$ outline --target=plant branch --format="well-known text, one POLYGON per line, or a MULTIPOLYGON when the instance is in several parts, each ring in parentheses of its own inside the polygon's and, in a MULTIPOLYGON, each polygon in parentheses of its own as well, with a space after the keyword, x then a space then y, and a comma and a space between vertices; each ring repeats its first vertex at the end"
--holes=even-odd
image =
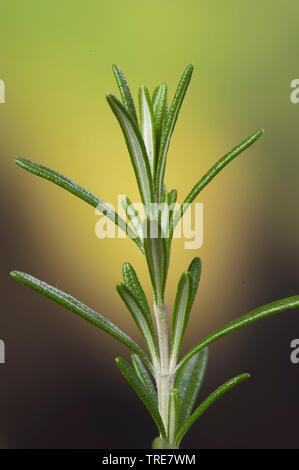
POLYGON ((163 301, 154 304, 154 311, 157 330, 158 341, 160 360, 160 369, 155 373, 158 397, 158 406, 161 417, 165 427, 167 430, 168 420, 169 399, 173 386, 174 380, 174 376, 169 373, 169 342, 168 333, 167 314, 166 307, 163 301))

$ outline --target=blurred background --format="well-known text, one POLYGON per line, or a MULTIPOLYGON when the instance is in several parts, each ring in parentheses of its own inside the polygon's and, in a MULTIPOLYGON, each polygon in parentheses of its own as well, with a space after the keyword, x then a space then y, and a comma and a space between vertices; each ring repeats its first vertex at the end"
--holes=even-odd
MULTIPOLYGON (((221 156, 259 128, 265 128, 265 136, 221 173, 201 194, 198 202, 204 202, 204 242, 201 250, 184 250, 182 239, 174 242, 166 300, 171 310, 179 276, 194 256, 201 256, 203 265, 202 281, 187 333, 185 349, 216 327, 262 304, 299 292, 299 231, 298 138, 299 106, 290 103, 290 82, 299 76, 298 41, 299 2, 278 0, 250 1, 152 0, 148 2, 133 0, 13 0, 2 4, 0 19, 0 77, 6 84, 6 103, 0 105, 1 197, 1 301, 0 334, 6 345, 6 365, 0 365, 0 447, 5 448, 147 448, 157 433, 145 410, 115 367, 114 358, 120 354, 128 358, 128 352, 113 339, 39 295, 15 283, 8 274, 12 268, 28 272, 72 294, 105 315, 139 341, 135 327, 115 291, 115 285, 121 278, 121 264, 128 260, 134 265, 149 294, 150 286, 142 256, 128 239, 98 240, 93 229, 98 218, 91 207, 57 187, 22 171, 12 161, 19 155, 63 172, 107 201, 115 203, 117 194, 128 194, 134 201, 139 197, 121 131, 105 100, 105 92, 118 93, 111 69, 112 62, 123 67, 136 98, 139 84, 146 84, 150 89, 164 81, 168 83, 171 98, 184 67, 191 62, 195 65, 194 75, 177 124, 169 153, 166 182, 169 188, 177 187, 180 202, 202 174, 221 156)), ((292 311, 258 324, 221 340, 211 347, 208 371, 201 394, 202 398, 233 375, 248 371, 253 377, 218 402, 199 421, 184 441, 185 448, 298 448, 299 398, 299 366, 290 362, 290 341, 299 337, 299 311, 292 311)))

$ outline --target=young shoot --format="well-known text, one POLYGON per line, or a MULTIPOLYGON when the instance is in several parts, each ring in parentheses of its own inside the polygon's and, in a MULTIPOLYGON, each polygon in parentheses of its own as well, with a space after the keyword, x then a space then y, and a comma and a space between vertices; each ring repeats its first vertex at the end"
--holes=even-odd
POLYGON ((153 294, 151 299, 147 298, 134 267, 127 261, 122 267, 122 280, 117 286, 117 291, 140 332, 143 343, 142 347, 103 315, 95 311, 72 296, 28 274, 13 270, 10 275, 19 282, 54 301, 110 335, 125 345, 133 353, 129 359, 117 358, 116 364, 120 372, 143 402, 157 428, 158 435, 153 441, 153 448, 178 449, 185 435, 207 409, 217 400, 237 385, 249 378, 249 374, 243 373, 227 381, 196 405, 207 366, 208 348, 212 343, 220 338, 255 322, 287 310, 299 308, 299 294, 257 308, 231 321, 203 338, 188 352, 182 357, 182 346, 190 315, 201 277, 201 260, 196 256, 179 279, 173 312, 168 316, 165 296, 172 242, 175 229, 189 206, 206 186, 232 161, 256 142, 264 133, 259 129, 223 156, 202 176, 185 197, 181 205, 177 205, 177 190, 167 191, 165 183, 166 162, 172 136, 192 76, 193 66, 189 64, 183 73, 173 97, 169 103, 167 86, 164 82, 151 93, 144 85, 139 89, 139 111, 137 111, 126 78, 118 66, 114 65, 113 70, 120 93, 121 99, 109 94, 106 99, 122 130, 144 209, 144 216, 142 220, 128 196, 123 199, 124 218, 100 199, 67 177, 47 167, 23 158, 15 159, 18 166, 57 185, 73 194, 106 216, 135 243, 144 257, 150 276, 153 294), (163 214, 156 208, 164 204, 163 214))

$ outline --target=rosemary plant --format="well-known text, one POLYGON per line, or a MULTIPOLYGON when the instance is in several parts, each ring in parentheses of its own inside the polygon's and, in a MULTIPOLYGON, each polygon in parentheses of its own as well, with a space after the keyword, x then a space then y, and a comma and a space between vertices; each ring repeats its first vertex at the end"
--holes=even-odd
POLYGON ((281 312, 299 307, 299 295, 282 299, 255 309, 219 328, 198 342, 184 357, 180 356, 182 342, 198 287, 201 273, 201 260, 196 256, 179 280, 172 319, 172 326, 170 335, 164 296, 172 241, 175 228, 188 207, 208 183, 230 162, 259 139, 264 131, 259 130, 224 155, 193 187, 180 206, 176 203, 178 192, 174 189, 168 192, 164 183, 166 160, 171 138, 192 74, 193 66, 188 65, 182 76, 169 109, 167 102, 167 86, 163 83, 156 88, 151 96, 147 88, 143 86, 139 91, 139 118, 126 80, 121 70, 114 65, 113 70, 121 95, 121 101, 111 94, 107 95, 108 102, 122 129, 130 156, 144 208, 144 218, 137 214, 129 198, 125 198, 126 218, 120 216, 101 200, 70 179, 49 168, 22 158, 15 160, 19 166, 32 173, 48 180, 65 189, 99 210, 121 228, 135 243, 144 255, 149 271, 153 292, 153 309, 151 309, 141 284, 131 263, 125 263, 123 267, 123 282, 117 285, 117 290, 137 325, 143 337, 146 350, 142 349, 134 340, 103 316, 66 293, 30 275, 17 271, 11 273, 13 278, 73 312, 112 336, 125 345, 133 352, 130 364, 119 356, 116 360, 117 367, 147 408, 157 427, 159 435, 153 442, 153 448, 178 448, 184 436, 203 413, 217 400, 232 388, 249 378, 249 374, 243 373, 229 380, 214 391, 194 411, 194 407, 203 379, 207 364, 208 346, 219 338, 262 319, 281 312), (160 207, 162 202, 167 209, 167 232, 163 223, 160 207), (151 236, 153 225, 156 230, 155 236, 151 236))

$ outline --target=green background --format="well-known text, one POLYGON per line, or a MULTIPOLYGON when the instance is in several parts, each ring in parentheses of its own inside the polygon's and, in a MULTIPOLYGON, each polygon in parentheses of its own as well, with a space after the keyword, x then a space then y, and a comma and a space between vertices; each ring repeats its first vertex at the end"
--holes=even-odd
MULTIPOLYGON (((115 203, 117 194, 128 194, 134 201, 139 197, 122 135, 105 99, 105 92, 118 93, 111 69, 112 62, 124 68, 135 97, 140 83, 152 88, 160 82, 167 82, 171 98, 184 67, 190 62, 195 65, 194 75, 177 124, 169 153, 166 182, 169 188, 177 187, 180 202, 200 176, 221 156, 260 127, 265 129, 264 137, 218 176, 201 195, 199 201, 204 203, 204 245, 199 251, 184 250, 182 240, 175 241, 166 299, 171 310, 178 278, 193 256, 199 255, 203 262, 203 277, 187 335, 188 346, 214 327, 256 306, 299 291, 298 202, 299 139, 298 134, 299 107, 290 103, 290 82, 299 76, 298 41, 299 4, 295 1, 232 1, 166 0, 143 2, 132 0, 12 1, 1 4, 0 25, 0 77, 6 84, 6 103, 0 106, 2 301, 0 335, 6 342, 7 366, 0 366, 0 446, 5 447, 146 447, 155 433, 145 412, 116 371, 113 358, 124 350, 117 343, 60 308, 15 284, 7 277, 10 269, 21 269, 59 287, 99 310, 137 339, 135 328, 116 294, 114 285, 121 279, 121 263, 131 261, 140 274, 149 292, 149 283, 143 259, 129 240, 98 240, 93 232, 97 218, 92 209, 56 187, 25 173, 14 165, 13 159, 22 156, 61 171, 109 202, 115 203)), ((214 407, 184 442, 189 447, 297 446, 293 431, 299 418, 298 386, 298 367, 289 364, 290 341, 298 335, 298 311, 225 339, 213 347, 203 395, 235 373, 252 371, 253 379, 214 407)))

